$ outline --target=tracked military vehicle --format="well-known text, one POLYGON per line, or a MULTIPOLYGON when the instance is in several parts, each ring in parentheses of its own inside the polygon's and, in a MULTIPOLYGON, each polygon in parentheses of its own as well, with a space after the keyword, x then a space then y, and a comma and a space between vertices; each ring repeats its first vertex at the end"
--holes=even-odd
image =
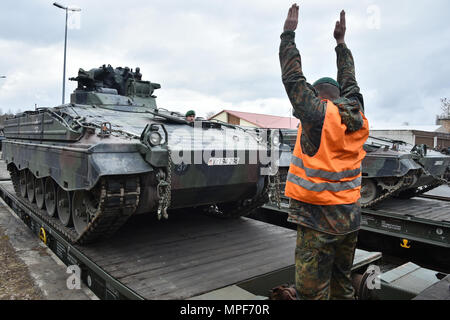
POLYGON ((268 135, 260 130, 246 130, 237 126, 198 119, 189 123, 182 114, 157 107, 154 92, 161 85, 148 81, 143 81, 139 69, 119 68, 104 65, 98 68, 87 71, 80 69, 77 77, 69 80, 77 81, 78 86, 72 94, 70 103, 51 108, 42 108, 17 114, 6 121, 4 130, 6 138, 3 143, 3 157, 7 164, 16 193, 39 213, 43 219, 52 225, 74 243, 87 243, 113 234, 134 214, 155 213, 159 218, 168 216, 168 209, 196 207, 209 210, 213 207, 220 216, 235 217, 246 215, 267 201, 269 183, 266 170, 270 165, 270 148, 277 143, 276 134, 268 135))
MULTIPOLYGON (((364 146, 366 154, 362 164, 361 203, 362 207, 371 207, 397 194, 402 190, 407 190, 416 186, 423 172, 422 168, 413 158, 411 152, 397 150, 385 144, 379 143, 376 138, 369 137, 364 146)), ((282 136, 282 142, 279 168, 280 174, 280 186, 281 198, 283 198, 284 192, 284 185, 289 168, 291 155, 296 142, 297 130, 287 129, 281 130, 282 136)))
POLYGON ((428 149, 426 145, 412 145, 402 141, 385 138, 380 138, 370 137, 369 142, 373 145, 379 145, 383 147, 387 147, 393 150, 405 153, 410 153, 414 161, 420 166, 422 173, 414 184, 400 190, 400 192, 396 193, 396 196, 403 198, 408 198, 416 196, 429 191, 443 184, 448 184, 450 181, 450 157, 434 150, 428 149))

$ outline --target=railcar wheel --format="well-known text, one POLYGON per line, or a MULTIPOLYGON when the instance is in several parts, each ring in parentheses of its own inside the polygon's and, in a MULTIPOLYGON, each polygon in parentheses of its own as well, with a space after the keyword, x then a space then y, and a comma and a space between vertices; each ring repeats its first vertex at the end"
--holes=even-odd
POLYGON ((58 187, 57 194, 57 207, 58 215, 59 219, 63 225, 67 227, 71 227, 73 224, 71 212, 71 199, 70 194, 69 192, 64 190, 60 187, 58 187))
POLYGON ((56 187, 54 182, 52 178, 50 177, 49 177, 45 179, 45 183, 44 194, 46 210, 48 215, 52 217, 56 216, 56 187))
POLYGON ((45 192, 44 194, 45 188, 45 178, 35 179, 35 198, 37 206, 39 209, 43 209, 45 202, 45 192))
POLYGON ((30 203, 33 203, 35 199, 35 180, 36 180, 32 172, 28 170, 27 177, 27 196, 30 203))
POLYGON ((83 190, 79 190, 74 192, 72 200, 72 208, 73 220, 75 228, 78 234, 82 234, 90 222, 92 217, 96 214, 98 207, 98 201, 95 201, 94 196, 89 192, 83 190))
POLYGON ((20 188, 20 195, 25 198, 27 195, 27 174, 26 169, 22 170, 21 170, 19 174, 20 188))
POLYGON ((362 179, 361 190, 361 198, 360 203, 361 201, 361 205, 365 205, 369 203, 374 200, 377 196, 377 188, 376 184, 373 179, 362 179))

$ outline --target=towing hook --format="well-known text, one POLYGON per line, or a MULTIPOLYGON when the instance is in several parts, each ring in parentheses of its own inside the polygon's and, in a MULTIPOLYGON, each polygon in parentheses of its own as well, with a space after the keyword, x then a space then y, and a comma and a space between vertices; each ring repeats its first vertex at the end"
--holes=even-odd
POLYGON ((410 241, 406 239, 402 239, 402 243, 399 245, 403 248, 409 249, 411 246, 410 241))

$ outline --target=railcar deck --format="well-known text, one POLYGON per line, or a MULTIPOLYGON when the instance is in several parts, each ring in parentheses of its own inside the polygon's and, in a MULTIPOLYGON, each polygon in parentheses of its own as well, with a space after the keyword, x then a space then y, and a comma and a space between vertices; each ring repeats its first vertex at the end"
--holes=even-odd
MULTIPOLYGON (((409 199, 389 199, 373 208, 369 209, 362 209, 362 214, 361 229, 372 232, 398 237, 445 248, 450 248, 450 198, 442 196, 426 196, 409 199)), ((270 204, 263 205, 263 210, 268 212, 259 212, 256 216, 262 217, 261 220, 267 220, 272 213, 282 213, 276 218, 281 221, 287 217, 288 207, 287 203, 282 203, 280 208, 270 204)))
POLYGON ((390 199, 369 210, 364 210, 362 211, 372 212, 374 211, 390 213, 406 217, 420 221, 430 221, 446 223, 450 224, 450 198, 445 197, 422 195, 422 196, 410 199, 390 199))
POLYGON ((450 300, 450 274, 443 279, 437 283, 428 288, 423 291, 412 300, 450 300))
MULTIPOLYGON (((428 267, 437 268, 446 273, 450 272, 450 187, 442 186, 422 196, 409 199, 392 198, 370 209, 362 209, 361 226, 358 245, 367 250, 378 250, 391 255, 401 257, 428 267)), ((265 205, 252 216, 256 219, 288 228, 295 229, 297 225, 287 222, 288 208, 287 203, 284 198, 280 208, 270 204, 265 205)))
POLYGON ((228 220, 219 221, 215 218, 188 212, 179 212, 170 216, 168 221, 157 221, 148 217, 137 217, 120 230, 120 234, 105 242, 79 249, 113 277, 146 299, 185 299, 244 281, 248 279, 289 267, 294 264, 295 233, 275 226, 248 219, 228 220))
MULTIPOLYGON (((86 246, 72 245, 48 225, 32 210, 23 205, 24 199, 16 196, 11 181, 2 181, 0 185, 0 195, 4 200, 29 227, 37 235, 42 227, 47 233, 47 244, 66 265, 79 265, 82 271, 81 278, 96 295, 103 299, 188 299, 205 298, 238 299, 235 288, 240 285, 240 291, 247 292, 246 298, 256 298, 267 295, 269 289, 282 283, 294 281, 294 254, 296 239, 296 231, 248 218, 243 218, 228 220, 196 213, 192 210, 172 212, 168 220, 159 221, 153 216, 133 216, 121 230, 110 239, 86 246), (229 288, 230 295, 223 294, 225 288, 229 288)), ((381 258, 381 253, 357 250, 354 262, 354 271, 381 258)))

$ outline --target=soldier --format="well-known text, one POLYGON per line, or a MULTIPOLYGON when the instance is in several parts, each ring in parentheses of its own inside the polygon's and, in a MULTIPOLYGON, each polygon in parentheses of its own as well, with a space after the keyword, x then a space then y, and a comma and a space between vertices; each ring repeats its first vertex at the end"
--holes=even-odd
POLYGON ((296 291, 298 299, 354 299, 354 291, 351 281, 351 271, 360 223, 360 213, 361 163, 365 155, 363 145, 369 135, 368 122, 364 115, 363 99, 356 81, 352 54, 346 46, 344 39, 346 29, 345 12, 341 11, 340 20, 336 22, 334 37, 337 42, 337 81, 330 78, 322 78, 315 82, 313 86, 307 83, 302 71, 301 58, 294 41, 298 18, 299 8, 295 3, 289 10, 282 35, 279 54, 282 72, 282 80, 293 108, 293 115, 301 121, 286 183, 285 193, 290 199, 290 205, 288 221, 298 224, 297 245, 295 253, 296 269, 296 291))
POLYGON ((195 118, 195 111, 191 110, 189 110, 185 115, 186 120, 189 122, 194 122, 195 118))
POLYGON ((134 74, 136 80, 141 81, 142 79, 142 74, 140 72, 140 68, 138 67, 136 67, 136 70, 134 74))

